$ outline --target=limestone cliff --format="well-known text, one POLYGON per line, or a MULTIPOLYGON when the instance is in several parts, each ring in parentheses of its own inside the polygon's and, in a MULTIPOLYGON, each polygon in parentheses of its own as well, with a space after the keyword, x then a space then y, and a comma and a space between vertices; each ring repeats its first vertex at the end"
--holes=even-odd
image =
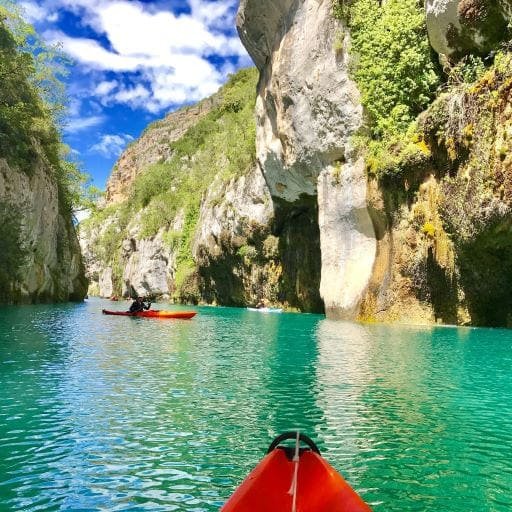
POLYGON ((131 144, 123 153, 115 165, 106 187, 105 199, 107 204, 115 203, 124 201, 129 197, 130 189, 137 175, 152 164, 168 162, 172 156, 171 143, 179 139, 185 134, 189 127, 195 124, 211 110, 217 100, 215 96, 193 105, 171 113, 161 120, 151 124, 145 130, 141 137, 131 144))
MULTIPOLYGON (((257 160, 275 202, 275 217, 283 225, 294 225, 293 210, 301 207, 317 237, 308 236, 307 246, 287 236, 287 241, 301 253, 311 253, 320 261, 319 288, 328 316, 414 322, 435 322, 507 325, 511 321, 512 303, 499 284, 508 273, 507 245, 499 233, 508 229, 509 205, 501 196, 507 195, 507 107, 508 75, 503 64, 491 77, 483 75, 501 41, 508 39, 506 26, 510 11, 508 1, 427 1, 425 14, 415 1, 280 1, 274 2, 242 0, 238 16, 238 29, 242 40, 260 71, 257 105, 257 160), (427 28, 433 48, 442 54, 443 74, 428 49, 427 28), (436 100, 436 87, 444 80, 446 92, 436 100), (462 59, 462 64, 452 68, 450 62, 462 59), (496 157, 496 145, 501 146, 500 158, 496 157), (502 253, 503 268, 496 264, 502 253)), ((285 265, 283 279, 291 267, 285 265)))
POLYGON ((278 237, 274 233, 272 200, 262 176, 254 165, 254 96, 256 84, 254 70, 244 70, 232 78, 231 82, 213 97, 156 123, 157 133, 152 127, 122 155, 110 181, 109 204, 81 226, 81 243, 91 281, 90 293, 108 297, 112 295, 132 296, 136 294, 174 300, 220 304, 243 305, 254 303, 263 298, 280 305, 287 297, 293 306, 296 295, 287 296, 279 285, 282 271, 278 237), (163 161, 153 162, 156 153, 167 155, 163 161), (125 164, 131 162, 129 171, 125 164))
POLYGON ((0 210, 3 221, 0 230, 0 238, 2 242, 2 254, 0 258, 0 279, 1 283, 0 302, 5 303, 25 303, 76 300, 82 300, 86 293, 87 287, 78 240, 69 214, 62 211, 60 207, 58 187, 54 177, 44 160, 40 159, 32 165, 32 172, 28 174, 10 166, 4 159, 0 158, 0 210))
MULTIPOLYGON (((49 84, 56 85, 51 66, 45 66, 47 58, 55 53, 33 45, 31 29, 23 24, 6 6, 0 6, 0 264, 0 303, 26 303, 77 300, 83 300, 87 287, 78 241, 72 221, 73 194, 71 190, 69 169, 75 170, 70 163, 62 159, 61 138, 45 94, 49 84), (36 66, 33 54, 26 48, 35 48, 38 60, 36 66), (30 34, 30 44, 25 38, 30 34)), ((55 111, 59 106, 53 105, 55 111)))
POLYGON ((470 84, 459 84, 441 95, 418 119, 418 128, 431 151, 431 158, 423 168, 411 168, 404 174, 384 181, 372 197, 375 210, 383 213, 382 234, 380 239, 378 264, 365 306, 368 316, 385 320, 407 318, 417 321, 437 321, 445 323, 502 326, 512 326, 512 298, 508 284, 512 269, 509 235, 512 224, 511 161, 512 78, 511 55, 501 55, 498 61, 470 84), (400 193, 407 185, 408 193, 400 193))
POLYGON ((299 2, 246 0, 241 3, 238 18, 238 28, 240 37, 259 68, 261 74, 256 105, 257 125, 256 151, 258 163, 276 203, 276 220, 290 235, 286 239, 291 251, 298 252, 299 258, 284 268, 296 271, 298 277, 302 278, 301 272, 296 270, 294 265, 314 258, 321 264, 308 270, 307 279, 317 283, 317 295, 312 301, 319 303, 321 297, 329 314, 338 317, 353 317, 370 278, 376 247, 374 230, 366 205, 366 178, 363 161, 351 146, 351 138, 363 124, 363 111, 357 87, 349 75, 348 51, 335 48, 335 38, 342 38, 344 45, 349 45, 349 37, 342 23, 334 19, 331 1, 304 0, 299 2), (297 212, 310 221, 297 223, 297 212))
POLYGON ((508 24, 512 10, 512 2, 508 0, 427 0, 425 4, 426 10, 428 32, 432 46, 438 53, 453 59, 458 59, 470 53, 476 54, 487 55, 490 51, 495 49, 497 44, 507 38, 508 24))

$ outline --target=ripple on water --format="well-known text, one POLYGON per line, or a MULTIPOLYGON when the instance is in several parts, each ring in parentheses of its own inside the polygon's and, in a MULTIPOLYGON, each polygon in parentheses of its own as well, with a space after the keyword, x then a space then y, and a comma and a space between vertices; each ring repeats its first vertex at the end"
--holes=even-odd
POLYGON ((512 406, 509 398, 512 381, 512 336, 509 331, 368 326, 327 321, 315 315, 266 315, 228 308, 202 308, 194 321, 163 321, 101 316, 102 301, 92 300, 80 305, 48 306, 0 309, 0 510, 145 510, 216 511, 263 453, 274 434, 296 427, 316 438, 326 457, 378 511, 507 511, 512 509, 512 406))

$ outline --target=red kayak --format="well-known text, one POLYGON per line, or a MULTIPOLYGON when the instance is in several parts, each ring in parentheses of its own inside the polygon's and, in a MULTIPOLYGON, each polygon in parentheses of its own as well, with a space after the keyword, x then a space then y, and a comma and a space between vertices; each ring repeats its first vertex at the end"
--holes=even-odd
POLYGON ((223 507, 220 512, 372 512, 369 507, 339 474, 322 457, 317 447, 307 436, 293 432, 287 432, 276 438, 270 446, 266 455, 242 483, 223 507), (277 446, 286 439, 296 439, 296 448, 277 446), (309 448, 299 448, 300 440, 308 444, 309 448))
POLYGON ((102 312, 107 315, 126 316, 131 316, 151 318, 163 318, 167 319, 171 318, 178 319, 189 319, 193 317, 198 313, 190 311, 170 311, 152 310, 142 311, 135 313, 126 312, 122 311, 111 311, 103 309, 102 312))

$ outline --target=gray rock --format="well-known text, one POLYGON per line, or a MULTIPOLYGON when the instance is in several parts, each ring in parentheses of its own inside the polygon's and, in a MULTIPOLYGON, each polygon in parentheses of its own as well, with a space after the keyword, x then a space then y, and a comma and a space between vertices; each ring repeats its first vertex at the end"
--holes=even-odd
POLYGON ((328 0, 275 1, 247 0, 241 2, 238 18, 238 27, 242 40, 261 72, 256 108, 257 120, 257 159, 273 197, 292 205, 299 203, 306 196, 318 197, 322 261, 321 274, 321 291, 327 312, 332 316, 353 317, 357 314, 359 301, 370 277, 376 244, 372 226, 366 208, 364 175, 361 171, 361 163, 350 147, 350 139, 363 123, 363 111, 357 87, 349 77, 348 60, 349 35, 347 29, 332 16, 332 2, 328 0), (340 168, 343 175, 338 184, 333 177, 340 168), (343 38, 343 49, 336 48, 335 39, 343 38), (359 262, 357 275, 350 265, 355 261, 359 262))
MULTIPOLYGON (((136 240, 136 243, 131 242, 129 247, 132 248, 125 253, 125 262, 123 276, 123 296, 130 296, 134 295, 145 296, 151 296, 166 299, 170 297, 170 281, 172 281, 174 273, 174 256, 171 249, 167 247, 163 239, 165 229, 162 228, 154 237, 147 239, 136 240)), ((124 247, 128 246, 125 242, 124 247)))
POLYGON ((71 221, 71 216, 60 211, 57 183, 46 163, 41 158, 35 162, 30 175, 10 167, 5 160, 0 159, 0 207, 2 211, 1 235, 3 246, 2 281, 0 294, 2 302, 25 302, 83 300, 87 287, 77 236, 71 221))
POLYGON ((425 4, 427 25, 428 32, 431 44, 436 52, 454 60, 469 54, 485 55, 495 48, 499 42, 503 41, 507 36, 507 24, 510 19, 510 15, 512 4, 511 0, 427 0, 425 4))

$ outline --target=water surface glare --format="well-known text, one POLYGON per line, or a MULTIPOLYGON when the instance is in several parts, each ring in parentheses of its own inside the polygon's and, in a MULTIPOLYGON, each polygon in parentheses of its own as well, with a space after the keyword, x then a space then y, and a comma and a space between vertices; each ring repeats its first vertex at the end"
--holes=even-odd
POLYGON ((377 512, 435 511, 452 512, 512 511, 512 331, 500 330, 377 326, 331 322, 317 315, 265 314, 230 308, 198 308, 199 315, 191 321, 160 320, 102 316, 102 307, 121 309, 127 305, 92 299, 80 305, 0 307, 0 511, 216 511, 263 454, 271 439, 281 431, 299 428, 317 441, 323 454, 377 512))

